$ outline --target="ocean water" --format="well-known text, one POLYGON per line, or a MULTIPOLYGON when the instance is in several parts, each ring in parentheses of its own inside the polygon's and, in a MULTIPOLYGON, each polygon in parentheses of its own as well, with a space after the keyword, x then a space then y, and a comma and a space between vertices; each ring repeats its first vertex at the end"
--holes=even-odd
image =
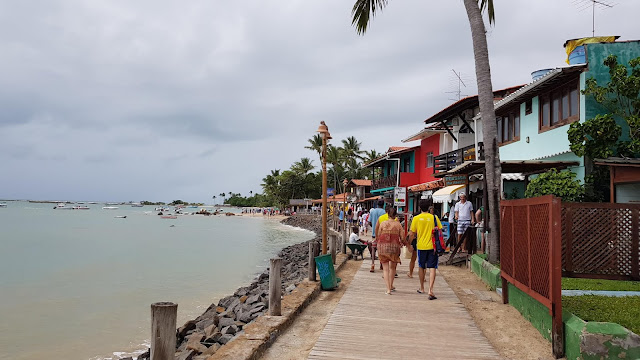
POLYGON ((0 208, 0 360, 75 359, 116 359, 145 350, 150 336, 150 303, 169 300, 178 303, 178 326, 201 313, 213 302, 248 283, 268 265, 268 259, 285 246, 311 239, 314 233, 282 225, 278 221, 257 217, 196 216, 186 215, 173 220, 153 215, 153 206, 138 208, 120 205, 118 210, 102 210, 103 204, 90 204, 91 210, 53 210, 54 204, 39 204, 24 202, 8 202, 8 208, 0 208), (127 215, 127 219, 113 218, 117 215, 127 215))

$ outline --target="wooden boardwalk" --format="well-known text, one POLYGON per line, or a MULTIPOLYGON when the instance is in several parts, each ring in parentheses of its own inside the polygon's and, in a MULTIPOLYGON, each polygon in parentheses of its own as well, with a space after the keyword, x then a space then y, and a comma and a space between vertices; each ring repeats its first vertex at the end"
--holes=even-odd
POLYGON ((418 282, 417 263, 413 279, 407 278, 409 260, 403 260, 403 265, 398 266, 399 277, 395 280, 394 285, 398 290, 391 295, 386 295, 381 270, 376 266, 376 273, 370 273, 370 260, 366 258, 336 308, 310 354, 308 359, 502 359, 478 328, 453 291, 438 273, 434 292, 438 299, 429 301, 426 294, 417 294, 418 282))

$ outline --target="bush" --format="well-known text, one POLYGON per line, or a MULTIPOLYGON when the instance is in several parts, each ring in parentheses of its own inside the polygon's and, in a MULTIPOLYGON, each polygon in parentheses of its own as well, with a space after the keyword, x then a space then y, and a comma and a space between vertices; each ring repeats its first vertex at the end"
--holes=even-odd
POLYGON ((541 174, 530 182, 526 190, 525 195, 526 198, 548 195, 554 195, 567 202, 574 202, 581 201, 584 197, 585 192, 584 187, 579 181, 574 179, 576 175, 570 171, 557 171, 555 168, 545 173, 541 174))

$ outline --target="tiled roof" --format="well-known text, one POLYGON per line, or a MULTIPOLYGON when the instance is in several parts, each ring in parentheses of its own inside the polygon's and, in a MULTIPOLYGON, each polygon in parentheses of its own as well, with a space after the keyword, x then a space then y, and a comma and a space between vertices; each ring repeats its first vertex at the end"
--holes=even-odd
POLYGON ((409 149, 409 147, 396 146, 392 146, 390 147, 389 148, 387 152, 389 152, 387 153, 398 151, 409 149))
POLYGON ((444 180, 442 179, 441 179, 429 182, 411 186, 407 189, 411 192, 418 192, 428 190, 432 190, 437 188, 444 187, 444 180))
POLYGON ((359 186, 371 186, 372 184, 372 180, 356 179, 352 179, 351 181, 354 185, 359 186))

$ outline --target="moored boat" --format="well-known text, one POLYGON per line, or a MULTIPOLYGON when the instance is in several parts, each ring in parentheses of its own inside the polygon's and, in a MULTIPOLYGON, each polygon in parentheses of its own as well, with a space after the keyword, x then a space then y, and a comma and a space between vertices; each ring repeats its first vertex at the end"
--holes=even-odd
POLYGON ((164 215, 160 217, 163 219, 177 219, 177 216, 173 215, 164 215))
POLYGON ((106 207, 102 207, 102 209, 107 210, 114 210, 119 208, 115 206, 104 206, 106 207))
POLYGON ((117 215, 119 216, 114 216, 114 218, 120 218, 125 219, 128 217, 125 215, 117 215))
POLYGON ((72 209, 75 210, 89 210, 90 208, 86 206, 82 206, 78 205, 79 206, 73 206, 72 209))
POLYGON ((134 207, 143 207, 144 205, 140 203, 132 203, 131 206, 134 207))
POLYGON ((52 209, 63 210, 72 210, 72 207, 68 206, 64 203, 59 203, 52 209))
POLYGON ((0 203, 0 208, 7 208, 8 207, 6 203, 0 203))

